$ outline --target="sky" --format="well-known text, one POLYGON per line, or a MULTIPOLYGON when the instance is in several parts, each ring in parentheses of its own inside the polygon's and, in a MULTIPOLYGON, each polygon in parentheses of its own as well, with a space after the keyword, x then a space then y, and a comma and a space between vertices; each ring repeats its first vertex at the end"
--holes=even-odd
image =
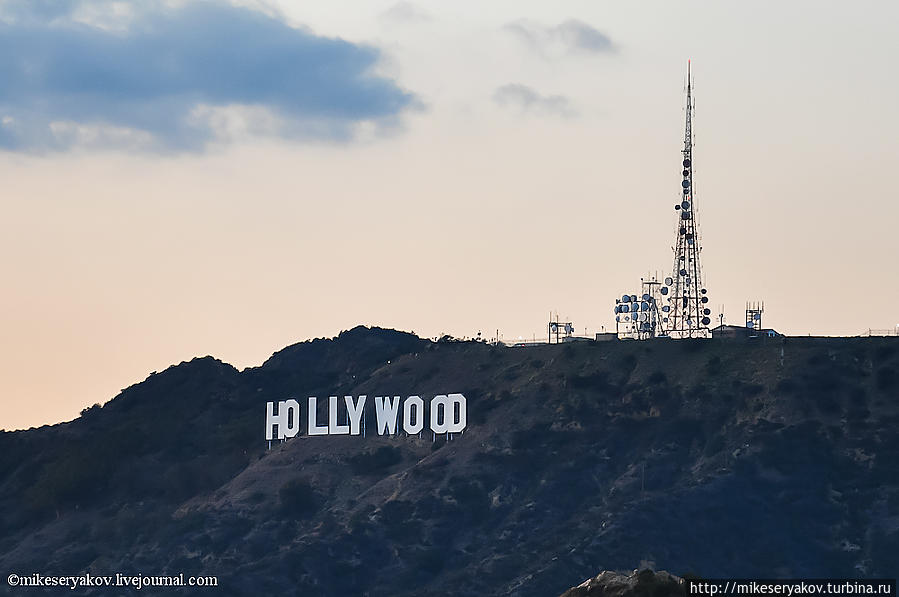
POLYGON ((367 324, 412 331, 422 336, 541 338, 551 312, 588 335, 613 326, 614 297, 639 290, 639 278, 671 271, 680 180, 687 61, 692 60, 694 80, 694 185, 703 248, 702 267, 714 314, 740 325, 746 301, 765 300, 764 325, 792 335, 856 335, 870 328, 896 330, 899 323, 899 204, 894 172, 899 159, 899 80, 893 73, 899 50, 899 4, 892 2, 574 1, 238 1, 0 0, 0 182, 2 290, 0 294, 0 430, 62 422, 171 364, 209 354, 241 368, 256 366, 285 345, 367 324))

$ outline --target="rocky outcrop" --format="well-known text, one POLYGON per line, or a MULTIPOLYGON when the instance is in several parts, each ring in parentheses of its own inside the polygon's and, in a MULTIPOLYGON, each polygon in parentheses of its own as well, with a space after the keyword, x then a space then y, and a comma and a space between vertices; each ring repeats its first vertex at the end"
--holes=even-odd
POLYGON ((655 572, 645 569, 640 571, 635 570, 629 575, 611 571, 604 571, 563 593, 560 597, 685 597, 684 580, 665 571, 655 572))

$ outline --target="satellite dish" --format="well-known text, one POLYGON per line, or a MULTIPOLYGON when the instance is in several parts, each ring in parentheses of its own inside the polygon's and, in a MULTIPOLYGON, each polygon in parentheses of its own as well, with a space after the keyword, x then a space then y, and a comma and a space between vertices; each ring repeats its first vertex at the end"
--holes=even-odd
POLYGON ((644 322, 648 320, 648 313, 644 312, 640 314, 640 321, 644 321, 644 322))
POLYGON ((703 310, 703 314, 706 315, 710 315, 711 312, 710 309, 706 308, 703 310))
POLYGON ((621 312, 626 313, 628 313, 630 309, 628 304, 623 304, 621 308, 621 312))
POLYGON ((692 238, 688 238, 687 241, 688 245, 692 245, 691 246, 695 243, 694 242, 692 238))
POLYGON ((615 316, 617 317, 615 318, 616 322, 620 322, 621 320, 620 314, 619 316, 615 316))
POLYGON ((691 163, 690 159, 684 159, 683 164, 683 165, 685 168, 689 168, 691 164, 691 163))
POLYGON ((637 302, 637 296, 635 295, 631 295, 631 302, 637 302))
POLYGON ((685 189, 689 188, 690 184, 689 180, 686 180, 686 179, 682 181, 682 187, 685 189))
POLYGON ((689 201, 685 200, 681 202, 681 208, 687 210, 685 209, 689 209, 690 205, 689 201))
POLYGON ((687 307, 689 301, 688 297, 684 297, 682 298, 683 306, 687 307))
POLYGON ((708 303, 708 297, 703 296, 701 299, 701 301, 703 304, 708 303))
POLYGON ((683 175, 686 179, 687 176, 689 176, 689 170, 685 169, 684 171, 683 169, 683 175))
POLYGON ((710 318, 708 317, 703 317, 701 321, 703 325, 708 325, 710 322, 710 318))
POLYGON ((673 279, 670 277, 666 277, 664 281, 665 285, 669 286, 673 283, 673 279))
POLYGON ((679 272, 680 276, 685 276, 687 275, 687 271, 685 269, 681 269, 679 272))
POLYGON ((682 219, 686 220, 690 219, 690 213, 686 211, 682 211, 682 219))
POLYGON ((755 313, 754 315, 754 319, 756 320, 760 320, 761 318, 761 314, 759 313, 755 313))
POLYGON ((690 285, 691 282, 691 278, 688 276, 686 276, 685 279, 685 283, 686 285, 690 285))
POLYGON ((688 326, 692 326, 693 322, 692 319, 688 319, 687 318, 686 323, 688 326))
POLYGON ((662 323, 667 323, 668 321, 668 317, 664 317, 662 321, 664 322, 662 323))
POLYGON ((687 189, 683 189, 683 195, 686 196, 689 194, 689 190, 687 189))
POLYGON ((707 290, 703 288, 702 290, 701 288, 701 294, 706 294, 707 290))
POLYGON ((662 307, 662 311, 666 313, 670 311, 670 306, 666 305, 662 307))
POLYGON ((551 323, 550 328, 553 331, 551 332, 556 332, 558 328, 558 325, 555 323, 551 323))
POLYGON ((753 328, 755 324, 751 321, 748 321, 746 325, 746 327, 751 328, 753 328))
POLYGON ((674 206, 674 208, 676 211, 681 209, 680 205, 678 204, 674 206))
POLYGON ((643 301, 650 301, 651 299, 651 295, 647 293, 644 293, 642 296, 643 301))
POLYGON ((630 296, 628 295, 623 295, 621 300, 623 303, 627 303, 630 302, 630 296))
POLYGON ((649 311, 650 307, 648 302, 643 302, 641 305, 641 309, 645 311, 649 311))
MULTIPOLYGON (((663 287, 660 289, 660 293, 663 295, 667 295, 668 293, 668 287, 666 286, 667 287, 663 287)), ((670 280, 670 279, 671 278, 667 279, 670 280)))

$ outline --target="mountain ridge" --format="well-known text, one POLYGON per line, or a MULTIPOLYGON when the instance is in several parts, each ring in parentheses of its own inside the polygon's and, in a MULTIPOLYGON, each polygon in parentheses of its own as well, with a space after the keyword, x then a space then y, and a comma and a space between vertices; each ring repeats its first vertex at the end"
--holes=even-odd
POLYGON ((888 554, 899 545, 899 443, 891 431, 899 420, 899 343, 890 338, 584 343, 513 348, 470 342, 431 342, 403 332, 357 327, 335 338, 300 342, 278 351, 258 367, 240 370, 208 356, 173 366, 123 390, 115 399, 71 422, 0 435, 0 568, 96 572, 139 567, 143 573, 217 573, 236 595, 294 588, 315 594, 424 595, 556 595, 602 569, 631 569, 638 563, 707 576, 863 576, 896 574, 888 554), (268 449, 263 436, 264 402, 293 396, 434 394, 459 391, 468 398, 469 428, 457 437, 297 437, 268 449))

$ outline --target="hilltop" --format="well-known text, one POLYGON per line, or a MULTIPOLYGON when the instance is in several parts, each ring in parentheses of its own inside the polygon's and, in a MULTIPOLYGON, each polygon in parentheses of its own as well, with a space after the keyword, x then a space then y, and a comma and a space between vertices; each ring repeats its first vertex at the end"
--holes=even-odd
POLYGON ((581 343, 514 348, 471 342, 431 342, 403 332, 359 327, 332 338, 299 343, 279 351, 259 367, 240 371, 211 357, 197 358, 153 375, 69 423, 0 434, 0 571, 59 573, 216 574, 233 595, 280 592, 315 595, 557 595, 601 571, 650 567, 710 577, 895 577, 899 527, 899 340, 892 338, 819 338, 581 343), (268 449, 263 434, 265 403, 293 396, 416 394, 427 396, 460 391, 468 399, 468 429, 450 442, 441 437, 310 437, 302 435, 268 449))

